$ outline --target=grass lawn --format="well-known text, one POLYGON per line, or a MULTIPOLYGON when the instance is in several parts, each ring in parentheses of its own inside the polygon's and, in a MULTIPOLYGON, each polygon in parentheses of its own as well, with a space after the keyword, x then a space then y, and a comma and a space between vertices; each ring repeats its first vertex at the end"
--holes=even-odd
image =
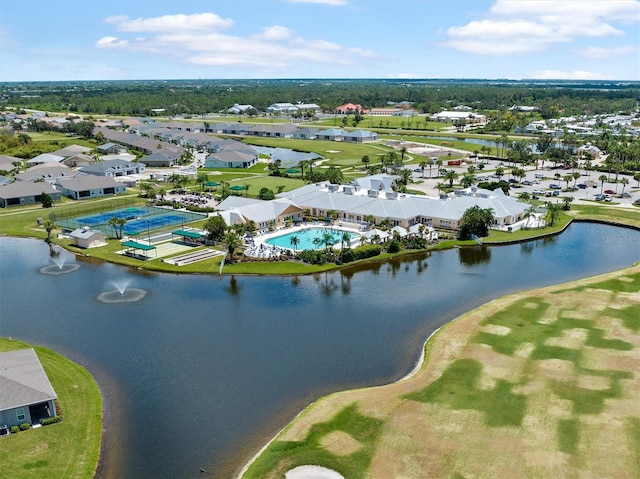
MULTIPOLYGON (((69 478, 87 479, 93 477, 98 463, 101 443, 102 409, 102 401, 99 389, 93 377, 83 368, 51 350, 40 347, 34 348, 58 396, 58 401, 65 419, 59 423, 13 434, 7 437, 0 438, 0 468, 3 477, 14 477, 23 479, 58 478, 69 478)), ((7 351, 32 347, 22 342, 0 338, 0 351, 7 351)))
POLYGON ((243 478, 281 478, 287 470, 302 465, 312 464, 336 470, 346 477, 386 478, 391 477, 431 478, 487 477, 498 478, 527 477, 562 478, 579 476, 629 478, 640 478, 640 442, 637 393, 640 388, 637 366, 640 344, 640 308, 637 301, 640 266, 569 283, 510 295, 490 302, 445 325, 425 345, 425 360, 417 374, 390 385, 336 393, 318 400, 293 421, 269 445, 246 470, 243 478))

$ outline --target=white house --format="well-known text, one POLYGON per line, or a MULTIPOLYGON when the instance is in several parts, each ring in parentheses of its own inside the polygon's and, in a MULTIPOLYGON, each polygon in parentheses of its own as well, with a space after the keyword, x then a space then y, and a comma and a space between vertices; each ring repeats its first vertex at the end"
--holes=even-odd
POLYGON ((106 241, 107 235, 101 231, 93 230, 86 226, 85 227, 79 228, 71 232, 70 235, 73 241, 74 246, 85 248, 92 248, 107 245, 106 241))

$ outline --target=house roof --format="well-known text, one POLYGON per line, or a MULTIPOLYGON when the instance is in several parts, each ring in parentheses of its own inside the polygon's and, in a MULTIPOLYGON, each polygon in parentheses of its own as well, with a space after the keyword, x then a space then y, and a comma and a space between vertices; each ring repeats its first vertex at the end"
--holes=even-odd
POLYGON ((75 238, 85 239, 89 239, 96 235, 106 237, 106 235, 99 231, 93 230, 87 227, 82 227, 84 228, 79 228, 74 230, 70 233, 70 237, 75 238))
POLYGON ((81 173, 74 177, 66 179, 58 179, 56 183, 67 190, 76 191, 95 189, 123 186, 118 182, 111 177, 107 176, 102 176, 92 175, 84 173, 81 173))
POLYGON ((27 164, 50 163, 58 163, 62 162, 65 158, 64 157, 48 153, 44 153, 33 158, 27 161, 27 164))
POLYGON ((114 159, 112 160, 105 160, 82 168, 82 172, 93 172, 102 173, 112 169, 118 170, 119 169, 138 168, 139 164, 145 166, 141 163, 135 163, 120 159, 114 159))
POLYGON ((51 195, 59 196, 60 192, 53 187, 49 182, 38 182, 34 183, 26 181, 18 181, 4 186, 0 186, 0 198, 6 199, 33 196, 37 196, 44 192, 45 193, 51 195))
POLYGON ((78 172, 63 164, 52 164, 46 163, 44 164, 37 165, 23 172, 16 175, 15 177, 17 181, 33 181, 41 179, 47 180, 48 179, 53 179, 63 177, 72 177, 78 174, 78 172))
POLYGON ((92 150, 92 148, 74 144, 68 146, 51 153, 58 156, 67 157, 73 156, 80 153, 86 153, 92 150))
POLYGON ((33 348, 31 348, 0 353, 0 411, 25 406, 58 398, 33 348))

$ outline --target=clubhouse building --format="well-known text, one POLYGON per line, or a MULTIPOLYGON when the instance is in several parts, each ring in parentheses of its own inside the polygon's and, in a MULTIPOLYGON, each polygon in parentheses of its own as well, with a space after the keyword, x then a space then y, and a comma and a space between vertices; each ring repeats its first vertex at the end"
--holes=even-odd
POLYGON ((256 209, 260 211, 259 220, 256 224, 260 230, 272 221, 281 226, 287 218, 298 221, 305 210, 315 217, 330 217, 332 212, 336 212, 340 221, 357 224, 369 224, 369 219, 375 219, 375 224, 388 219, 392 227, 397 226, 407 228, 421 224, 441 229, 454 230, 459 228, 462 216, 467 209, 477 205, 483 209, 490 208, 495 216, 494 228, 505 228, 524 218, 527 205, 505 195, 500 189, 492 191, 472 187, 439 197, 429 197, 397 192, 395 177, 383 174, 356 179, 349 185, 339 185, 323 182, 307 185, 292 191, 279 194, 277 199, 268 202, 243 198, 239 202, 230 197, 217 206, 228 225, 256 221, 256 209), (273 203, 273 207, 267 207, 266 203, 273 203))

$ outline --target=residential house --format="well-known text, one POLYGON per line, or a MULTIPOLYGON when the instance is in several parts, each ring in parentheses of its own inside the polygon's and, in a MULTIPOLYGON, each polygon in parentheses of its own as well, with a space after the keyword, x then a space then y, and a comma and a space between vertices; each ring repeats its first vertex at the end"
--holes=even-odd
POLYGON ((252 153, 230 149, 223 149, 223 150, 213 153, 205 159, 205 168, 249 168, 258 162, 258 155, 255 151, 252 153))
POLYGON ((20 168, 22 164, 23 160, 20 158, 4 155, 0 155, 0 170, 10 174, 16 173, 20 168))
POLYGON ((297 107, 291 103, 275 103, 267 106, 266 112, 270 114, 281 115, 287 115, 298 111, 298 107, 297 107))
POLYGON ((35 351, 31 348, 4 352, 0 352, 0 425, 5 425, 9 427, 18 426, 25 423, 38 425, 42 419, 56 416, 55 402, 57 395, 35 351))
POLYGON ((74 144, 68 146, 53 152, 51 154, 59 156, 66 158, 79 154, 85 154, 92 151, 92 148, 74 144))
POLYGON ((143 173, 146 169, 146 164, 138 162, 136 163, 123 160, 113 159, 115 160, 105 160, 92 165, 81 168, 82 172, 90 175, 101 176, 119 177, 143 173))
POLYGON ((178 158, 176 158, 159 151, 160 152, 155 152, 140 159, 146 166, 151 167, 171 167, 177 165, 178 161, 178 158))
POLYGON ((343 141, 348 142, 364 143, 369 142, 374 142, 379 140, 379 135, 375 132, 370 131, 366 130, 357 130, 350 132, 344 132, 343 137, 343 141))
POLYGON ((117 154, 121 153, 126 152, 126 148, 122 145, 110 142, 100 145, 97 148, 98 153, 103 154, 117 154))
POLYGON ((48 195, 55 201, 61 200, 61 193, 50 184, 46 182, 40 182, 34 183, 26 181, 18 181, 4 186, 0 186, 0 207, 6 207, 22 205, 26 205, 40 203, 42 200, 41 196, 43 193, 48 195))
POLYGON ((62 156, 54 155, 49 153, 45 153, 37 156, 31 159, 26 161, 27 168, 37 165, 45 163, 62 163, 66 159, 62 156))
POLYGON ((72 178, 62 179, 57 181, 56 186, 63 195, 76 200, 102 197, 126 193, 126 185, 116 181, 110 176, 99 176, 81 173, 72 178))
POLYGON ((318 140, 335 141, 341 141, 345 138, 343 137, 349 133, 341 129, 332 128, 330 129, 318 130, 316 137, 318 140))
POLYGON ((63 164, 40 164, 16 175, 15 178, 17 182, 29 182, 33 183, 40 182, 47 182, 54 186, 58 179, 70 178, 80 173, 79 172, 63 164))

